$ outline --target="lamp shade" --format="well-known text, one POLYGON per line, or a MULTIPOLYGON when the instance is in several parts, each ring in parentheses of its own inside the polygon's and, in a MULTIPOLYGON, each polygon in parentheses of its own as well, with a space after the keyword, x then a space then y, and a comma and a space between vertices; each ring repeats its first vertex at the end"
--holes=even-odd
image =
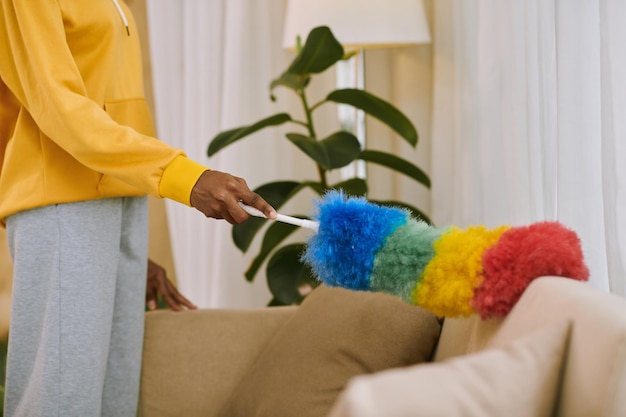
POLYGON ((320 26, 328 26, 336 37, 346 50, 398 47, 430 42, 431 38, 422 0, 288 0, 287 4, 283 40, 283 47, 287 49, 295 49, 297 35, 304 41, 311 29, 320 26))

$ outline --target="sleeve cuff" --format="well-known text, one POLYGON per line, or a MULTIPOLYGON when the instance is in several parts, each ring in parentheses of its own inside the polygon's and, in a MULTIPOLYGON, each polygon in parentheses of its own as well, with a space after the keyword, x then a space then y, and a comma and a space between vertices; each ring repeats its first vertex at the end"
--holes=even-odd
POLYGON ((190 206, 190 196, 192 190, 202 173, 210 169, 184 156, 177 156, 164 170, 159 187, 159 193, 161 197, 170 199, 190 206))

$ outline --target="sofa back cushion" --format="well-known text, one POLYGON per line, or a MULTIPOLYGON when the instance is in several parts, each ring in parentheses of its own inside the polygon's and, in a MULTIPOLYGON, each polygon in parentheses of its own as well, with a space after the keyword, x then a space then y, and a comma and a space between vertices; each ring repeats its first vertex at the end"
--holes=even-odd
POLYGON ((572 330, 563 372, 560 395, 557 401, 557 416, 570 417, 602 416, 607 417, 626 416, 626 316, 626 299, 597 290, 589 284, 557 277, 542 277, 531 284, 508 316, 503 319, 481 321, 476 315, 466 319, 445 319, 435 358, 438 361, 492 347, 500 347, 537 330, 568 320, 572 323, 572 330))
POLYGON ((162 310, 147 313, 146 318, 141 389, 140 394, 139 417, 204 417, 215 416, 223 405, 241 377, 251 365, 274 334, 296 311, 297 307, 274 307, 269 308, 245 310, 227 309, 207 309, 178 312, 162 310))
POLYGON ((322 417, 326 415, 339 394, 353 376, 372 373, 386 369, 411 365, 429 360, 440 332, 440 323, 432 313, 404 302, 396 297, 380 293, 358 292, 322 286, 308 296, 298 310, 275 335, 250 369, 244 376, 220 415, 224 417, 322 417))

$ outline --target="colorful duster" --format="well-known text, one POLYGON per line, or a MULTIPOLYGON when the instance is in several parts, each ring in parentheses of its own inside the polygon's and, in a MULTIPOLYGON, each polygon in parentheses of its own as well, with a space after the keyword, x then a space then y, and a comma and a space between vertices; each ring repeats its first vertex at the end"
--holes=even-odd
POLYGON ((428 310, 439 316, 456 317, 479 313, 483 319, 507 315, 532 280, 543 275, 561 276, 577 280, 588 280, 589 272, 584 263, 580 241, 577 234, 557 222, 539 222, 523 227, 503 226, 491 229, 484 226, 436 228, 414 218, 406 210, 376 205, 363 198, 347 198, 341 192, 331 191, 318 204, 314 217, 320 224, 318 233, 310 237, 303 259, 324 284, 349 289, 389 293, 428 310))

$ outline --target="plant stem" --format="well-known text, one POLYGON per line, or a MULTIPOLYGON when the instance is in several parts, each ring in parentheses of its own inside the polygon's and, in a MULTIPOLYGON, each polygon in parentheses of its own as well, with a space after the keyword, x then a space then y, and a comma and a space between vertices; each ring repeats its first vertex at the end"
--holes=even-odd
POLYGON ((292 120, 289 122, 300 125, 300 126, 307 127, 308 129, 308 124, 305 122, 304 122, 297 120, 292 120))
POLYGON ((320 106, 328 102, 328 100, 324 99, 310 107, 310 109, 311 113, 320 106))
MULTIPOLYGON (((309 133, 310 137, 317 141, 317 138, 313 123, 312 114, 312 110, 309 106, 304 89, 300 89, 298 93, 300 97, 306 117, 307 122, 307 126, 309 133)), ((320 182, 324 189, 328 189, 328 185, 326 176, 326 172, 321 165, 316 163, 319 176, 320 182)))

